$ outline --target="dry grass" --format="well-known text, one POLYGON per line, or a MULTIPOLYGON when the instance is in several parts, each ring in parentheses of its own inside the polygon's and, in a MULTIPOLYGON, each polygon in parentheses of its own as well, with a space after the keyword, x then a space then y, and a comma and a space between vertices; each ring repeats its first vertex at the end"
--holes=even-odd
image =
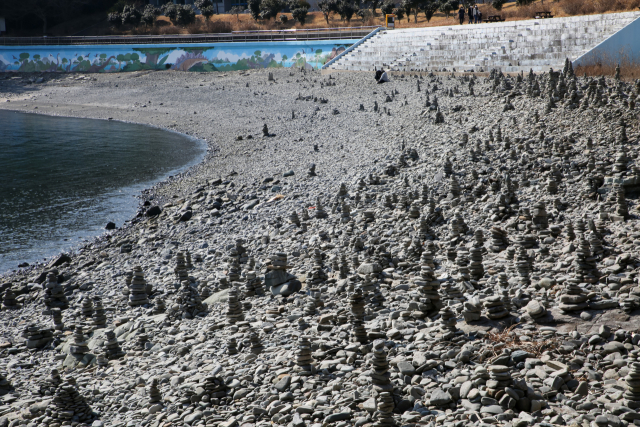
POLYGON ((622 80, 632 81, 640 78, 640 61, 636 58, 631 59, 631 58, 623 52, 616 56, 623 58, 619 63, 610 58, 606 55, 602 55, 594 58, 588 64, 575 67, 574 71, 577 75, 581 76, 586 74, 588 76, 613 76, 618 65, 620 66, 620 76, 622 80))
POLYGON ((493 357, 500 355, 496 350, 508 349, 515 350, 523 350, 534 355, 537 358, 541 356, 547 350, 555 348, 559 345, 559 340, 556 338, 540 341, 531 342, 529 341, 520 341, 519 335, 514 331, 519 324, 515 324, 498 332, 489 332, 486 337, 487 340, 494 343, 494 352, 493 357))

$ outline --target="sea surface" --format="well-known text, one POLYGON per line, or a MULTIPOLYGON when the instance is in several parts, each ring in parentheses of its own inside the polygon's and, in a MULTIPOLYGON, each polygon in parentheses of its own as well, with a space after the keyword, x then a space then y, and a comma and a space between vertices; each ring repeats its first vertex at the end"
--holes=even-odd
POLYGON ((103 233, 107 222, 112 221, 119 227, 136 214, 140 192, 161 180, 178 173, 201 160, 206 150, 204 143, 179 134, 145 126, 111 121, 53 117, 40 115, 0 111, 0 274, 17 269, 21 262, 33 263, 72 249, 85 241, 103 233))

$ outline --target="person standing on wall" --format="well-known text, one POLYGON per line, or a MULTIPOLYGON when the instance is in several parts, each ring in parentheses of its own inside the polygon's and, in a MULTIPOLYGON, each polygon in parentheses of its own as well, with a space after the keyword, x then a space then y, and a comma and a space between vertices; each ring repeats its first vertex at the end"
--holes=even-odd
POLYGON ((479 17, 480 13, 477 4, 474 7, 473 11, 474 15, 474 22, 475 24, 479 23, 479 17))
POLYGON ((472 24, 473 22, 473 6, 470 4, 467 10, 468 20, 468 24, 472 24))
POLYGON ((465 13, 464 7, 461 3, 458 13, 458 14, 460 25, 463 25, 464 21, 465 13))

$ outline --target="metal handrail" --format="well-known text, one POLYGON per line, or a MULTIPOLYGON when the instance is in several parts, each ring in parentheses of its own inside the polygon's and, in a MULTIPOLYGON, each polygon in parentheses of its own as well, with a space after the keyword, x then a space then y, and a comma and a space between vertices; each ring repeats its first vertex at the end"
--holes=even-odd
POLYGON ((0 46, 66 45, 120 44, 157 44, 231 42, 284 41, 329 40, 352 38, 360 38, 370 33, 376 26, 365 26, 361 27, 347 27, 308 29, 267 30, 245 31, 235 31, 231 33, 175 35, 109 36, 72 36, 50 37, 0 37, 0 46))

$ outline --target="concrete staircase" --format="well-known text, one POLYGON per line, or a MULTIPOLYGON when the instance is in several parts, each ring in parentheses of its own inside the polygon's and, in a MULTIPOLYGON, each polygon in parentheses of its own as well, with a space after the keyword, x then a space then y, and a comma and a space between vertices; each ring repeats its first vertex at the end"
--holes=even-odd
POLYGON ((550 67, 555 69, 562 68, 566 57, 573 61, 640 17, 640 12, 619 13, 570 17, 455 26, 389 30, 381 31, 330 65, 329 70, 353 70, 370 71, 377 67, 399 71, 459 71, 488 71, 494 68, 500 69, 504 72, 528 72, 531 68, 535 72, 548 71, 550 67))

